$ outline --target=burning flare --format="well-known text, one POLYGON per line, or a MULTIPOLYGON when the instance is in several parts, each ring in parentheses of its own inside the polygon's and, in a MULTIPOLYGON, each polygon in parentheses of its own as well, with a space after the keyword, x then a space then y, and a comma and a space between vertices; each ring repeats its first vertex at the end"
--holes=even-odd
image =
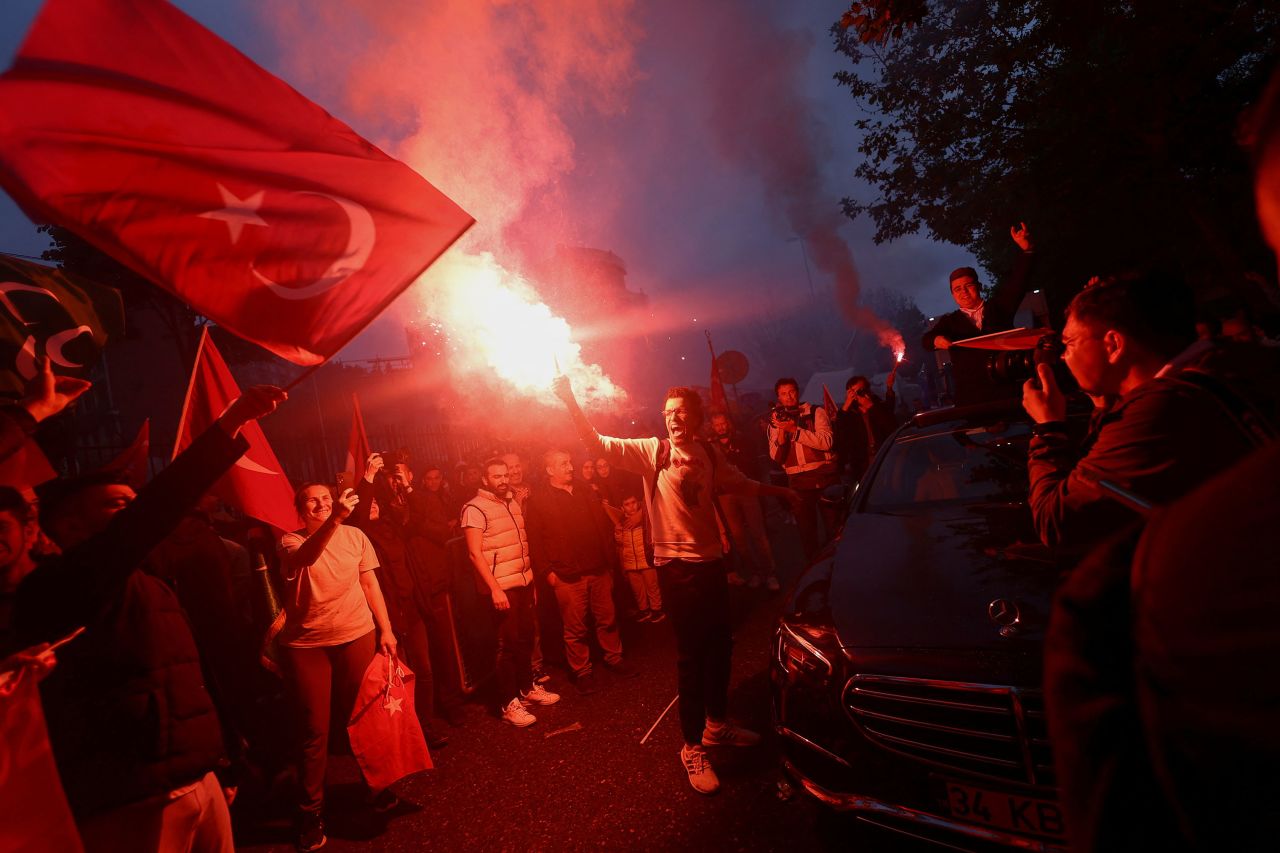
POLYGON ((627 395, 597 365, 584 362, 568 322, 552 312, 523 277, 502 267, 490 253, 468 254, 456 250, 446 253, 421 279, 413 291, 420 311, 432 319, 432 325, 447 342, 445 354, 455 379, 470 375, 496 377, 516 393, 549 403, 551 381, 559 370, 570 376, 581 401, 587 405, 621 403, 627 395))

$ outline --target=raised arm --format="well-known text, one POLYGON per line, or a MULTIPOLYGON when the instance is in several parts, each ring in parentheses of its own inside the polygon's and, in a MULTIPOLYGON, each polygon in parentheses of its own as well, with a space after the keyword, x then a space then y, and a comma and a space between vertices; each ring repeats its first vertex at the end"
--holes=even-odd
POLYGON ((65 552, 62 557, 33 572, 22 586, 20 606, 15 608, 20 636, 39 640, 58 636, 92 619, 102 608, 110 605, 127 579, 149 552, 175 528, 181 519, 248 448, 248 442, 238 436, 242 425, 271 413, 288 396, 280 388, 256 386, 247 390, 221 417, 145 487, 131 504, 118 512, 104 530, 65 552))
POLYGON ((338 526, 349 517, 359 502, 359 497, 350 489, 345 489, 338 500, 334 502, 330 515, 313 534, 306 538, 296 550, 286 551, 283 557, 283 572, 287 580, 292 580, 302 569, 315 564, 319 559, 338 526))
POLYGON ((1013 267, 1006 279, 996 286, 990 300, 1002 312, 1011 316, 1016 311, 1027 291, 1034 260, 1034 245, 1030 231, 1024 222, 1010 229, 1011 237, 1021 250, 1013 267))
POLYGON ((590 452, 604 452, 604 448, 600 440, 600 436, 590 423, 576 400, 569 377, 564 375, 557 375, 553 380, 552 389, 565 405, 578 436, 590 452))

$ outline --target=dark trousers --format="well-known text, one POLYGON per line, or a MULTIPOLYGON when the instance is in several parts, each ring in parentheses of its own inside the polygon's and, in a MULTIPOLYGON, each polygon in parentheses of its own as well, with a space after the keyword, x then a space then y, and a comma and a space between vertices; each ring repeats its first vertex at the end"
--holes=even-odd
POLYGON ((430 647, 431 663, 434 674, 435 701, 447 713, 462 706, 464 701, 450 596, 446 590, 436 593, 421 593, 420 602, 430 647))
POLYGON ((497 645, 496 666, 491 699, 499 708, 504 707, 523 690, 527 691, 532 685, 532 673, 531 660, 535 621, 532 585, 504 590, 511 607, 505 611, 493 610, 497 645))
POLYGON ((723 558, 710 562, 697 563, 675 560, 656 567, 665 610, 676 634, 680 723, 686 744, 700 744, 706 719, 724 720, 726 716, 732 647, 727 572, 723 558))
POLYGON ((835 509, 820 501, 822 494, 826 487, 818 488, 796 489, 802 501, 801 509, 796 515, 797 526, 806 560, 812 560, 822 546, 834 536, 836 515, 835 509))
POLYGON ((319 812, 323 806, 324 784, 327 761, 331 703, 346 715, 338 722, 344 729, 354 705, 362 678, 375 653, 375 631, 341 645, 309 648, 283 647, 290 682, 300 711, 302 740, 299 778, 302 789, 300 808, 305 811, 319 812))

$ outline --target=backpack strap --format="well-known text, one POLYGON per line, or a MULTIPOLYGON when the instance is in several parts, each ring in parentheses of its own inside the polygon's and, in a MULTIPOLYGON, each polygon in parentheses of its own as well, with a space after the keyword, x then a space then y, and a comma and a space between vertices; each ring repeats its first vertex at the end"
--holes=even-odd
POLYGON ((671 465, 671 443, 669 439, 663 438, 659 440, 659 445, 655 463, 655 471, 653 480, 650 491, 650 502, 656 496, 658 477, 661 472, 671 465))

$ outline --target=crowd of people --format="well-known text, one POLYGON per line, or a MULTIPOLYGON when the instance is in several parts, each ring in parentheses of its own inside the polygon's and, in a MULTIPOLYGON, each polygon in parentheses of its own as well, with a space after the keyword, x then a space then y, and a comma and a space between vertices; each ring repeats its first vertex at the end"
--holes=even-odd
MULTIPOLYGON (((483 704, 495 725, 531 726, 538 708, 558 703, 547 661, 563 658, 566 681, 579 696, 601 691, 598 666, 625 680, 640 675, 624 648, 620 620, 670 624, 676 638, 681 766, 694 790, 708 795, 720 787, 707 747, 752 747, 760 738, 729 719, 730 586, 779 591, 779 558, 767 519, 793 524, 807 559, 835 535, 839 519, 832 488, 858 481, 899 422, 892 373, 880 399, 866 376, 850 377, 841 406, 804 403, 796 378, 779 378, 769 414, 741 425, 726 411, 706 412, 697 390, 677 386, 664 395, 662 435, 646 438, 600 436, 579 406, 566 376, 553 383, 577 437, 573 446, 495 451, 449 468, 412 459, 407 453, 373 453, 339 485, 310 481, 295 490, 296 531, 221 526, 208 490, 248 447, 239 430, 287 400, 280 388, 254 386, 144 488, 106 472, 52 480, 31 494, 0 486, 0 655, 7 669, 42 660, 42 696, 63 787, 86 849, 233 849, 229 806, 242 783, 292 787, 299 850, 322 847, 326 764, 332 735, 344 727, 365 670, 378 654, 405 661, 415 674, 413 704, 429 746, 447 746, 446 726, 470 725, 468 705, 483 704), (60 648, 50 673, 49 648, 85 630, 60 648)), ((1277 404, 1275 360, 1255 323, 1198 340, 1192 295, 1172 277, 1147 273, 1095 280, 1067 308, 1062 364, 1092 406, 1086 436, 1074 431, 1063 369, 1044 362, 1021 393, 1033 430, 1028 461, 1031 513, 1042 539, 1074 563, 1059 594, 1048 644, 1046 686, 1072 835, 1089 850, 1133 831, 1133 818, 1114 802, 1136 790, 1174 838, 1207 813, 1179 786, 1206 761, 1206 739, 1188 733, 1187 707, 1168 698, 1193 688, 1183 658, 1171 659, 1182 601, 1153 557, 1182 533, 1174 521, 1185 499, 1226 525, 1231 501, 1207 502, 1201 487, 1231 493, 1222 476, 1274 508, 1274 458, 1277 404), (1135 511, 1135 504, 1171 506, 1159 525, 1135 511)), ((1023 256, 999 303, 980 298, 975 271, 963 267, 950 276, 957 308, 925 334, 926 349, 943 349, 1012 324, 1007 294, 1025 291, 1034 250, 1024 225, 1011 233, 1023 256)), ((0 454, 9 455, 45 420, 72 404, 86 383, 55 376, 46 361, 23 401, 0 411, 0 454)), ((398 798, 386 787, 368 790, 368 808, 389 811, 398 798)), ((1238 601, 1236 616, 1261 618, 1238 601)))
MULTIPOLYGON (((281 534, 227 511, 209 490, 243 450, 240 426, 270 413, 288 395, 272 386, 252 387, 212 428, 144 487, 106 471, 50 481, 27 493, 0 486, 0 655, 12 669, 83 627, 84 635, 63 647, 41 688, 63 787, 87 848, 167 849, 185 838, 193 849, 231 849, 230 805, 244 786, 258 796, 293 789, 297 846, 306 851, 323 846, 325 775, 332 737, 343 729, 365 671, 378 653, 413 668, 413 702, 425 740, 435 750, 448 745, 447 728, 468 724, 468 706, 481 703, 497 721, 521 728, 534 724, 536 708, 556 703, 548 662, 559 661, 576 696, 601 691, 596 668, 608 669, 611 681, 639 676, 623 646, 619 622, 671 623, 678 641, 682 764, 694 789, 707 794, 719 787, 705 747, 754 744, 760 737, 728 722, 729 584, 778 591, 778 568, 765 518, 784 519, 818 541, 816 512, 819 483, 788 467, 812 443, 824 446, 824 472, 860 468, 894 424, 891 403, 876 399, 865 376, 852 378, 841 413, 795 411, 796 382, 780 381, 778 403, 768 418, 741 429, 727 411, 705 418, 700 396, 690 388, 671 388, 663 414, 667 439, 607 439, 587 430, 566 381, 557 386, 579 425, 581 443, 534 452, 510 449, 448 466, 418 463, 405 452, 374 453, 335 483, 303 482, 294 493, 298 528, 281 534), (483 605, 466 609, 468 591, 483 605)), ((57 376, 46 363, 24 401, 0 411, 0 453, 14 453, 42 421, 69 406, 87 385, 57 376)), ((369 809, 395 809, 397 796, 384 787, 366 792, 369 809)))

